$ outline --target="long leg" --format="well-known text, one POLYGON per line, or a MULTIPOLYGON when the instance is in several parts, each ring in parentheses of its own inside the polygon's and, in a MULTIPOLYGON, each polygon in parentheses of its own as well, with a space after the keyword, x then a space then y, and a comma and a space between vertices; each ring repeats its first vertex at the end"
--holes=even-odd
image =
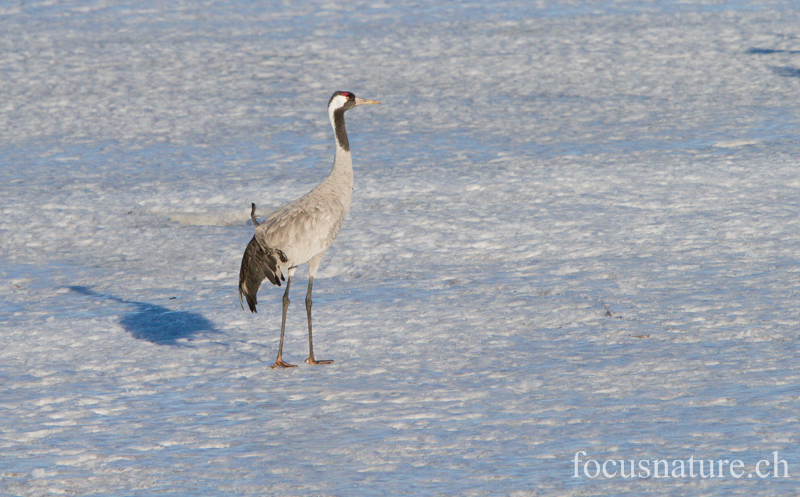
POLYGON ((312 330, 312 319, 311 315, 312 301, 311 297, 313 281, 313 276, 309 276, 309 283, 305 302, 306 306, 308 322, 309 340, 309 357, 304 361, 312 365, 321 364, 329 364, 333 362, 332 360, 315 360, 313 351, 312 330))
POLYGON ((289 297, 289 292, 291 281, 291 276, 289 276, 287 281, 286 288, 283 298, 283 303, 282 320, 280 340, 278 355, 275 363, 273 364, 272 369, 279 366, 284 368, 297 366, 282 361, 282 351, 284 340, 285 325, 288 306, 290 302, 289 297))

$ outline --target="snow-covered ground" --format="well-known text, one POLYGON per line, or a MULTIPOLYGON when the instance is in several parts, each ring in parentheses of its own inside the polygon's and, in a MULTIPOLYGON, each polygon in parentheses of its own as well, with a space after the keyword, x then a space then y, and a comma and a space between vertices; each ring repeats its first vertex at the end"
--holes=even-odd
POLYGON ((127 1, 0 2, 0 495, 139 495, 783 495, 796 491, 800 477, 800 130, 800 9, 795 1, 620 1, 383 3, 379 2, 131 2, 127 1), (248 204, 257 203, 260 216, 313 187, 330 169, 334 144, 324 105, 337 88, 384 103, 347 113, 356 176, 353 209, 315 280, 315 355, 336 362, 320 368, 302 364, 307 352, 302 268, 293 289, 284 355, 297 369, 271 370, 279 337, 281 288, 262 286, 259 314, 242 311, 236 293, 240 257, 252 234, 248 204), (686 460, 743 460, 742 478, 585 477, 586 460, 686 460), (755 465, 779 452, 790 477, 757 477, 755 465))

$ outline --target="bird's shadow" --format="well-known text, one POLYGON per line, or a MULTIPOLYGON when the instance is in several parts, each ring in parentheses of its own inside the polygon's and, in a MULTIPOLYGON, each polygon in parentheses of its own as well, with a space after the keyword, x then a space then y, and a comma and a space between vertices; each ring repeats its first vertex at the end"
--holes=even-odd
POLYGON ((787 66, 783 66, 779 67, 775 66, 770 68, 776 75, 784 77, 800 77, 800 68, 791 67, 787 66))
POLYGON ((183 311, 175 311, 159 305, 126 300, 112 295, 99 293, 85 286, 68 286, 69 290, 82 295, 117 302, 131 306, 135 309, 121 318, 120 323, 133 338, 147 341, 161 345, 178 345, 177 339, 191 338, 200 333, 218 333, 211 322, 200 314, 183 311))
POLYGON ((765 48, 752 47, 745 51, 745 53, 757 55, 785 54, 800 54, 800 50, 771 49, 765 48))
MULTIPOLYGON (((800 54, 800 50, 771 49, 765 48, 751 47, 744 53, 755 55, 762 55, 785 54, 797 55, 800 54)), ((800 77, 800 68, 789 66, 769 66, 773 73, 782 77, 800 77)))

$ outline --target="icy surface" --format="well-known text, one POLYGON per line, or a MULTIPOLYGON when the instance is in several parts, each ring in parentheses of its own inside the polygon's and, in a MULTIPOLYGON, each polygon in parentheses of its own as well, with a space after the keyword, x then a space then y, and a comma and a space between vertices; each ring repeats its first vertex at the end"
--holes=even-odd
POLYGON ((779 495, 795 491, 800 477, 800 362, 797 342, 800 325, 800 12, 795 1, 624 1, 371 3, 367 2, 108 2, 0 2, 0 493, 12 495, 679 495, 779 495), (235 293, 240 257, 252 233, 248 204, 257 202, 260 216, 313 187, 330 169, 334 145, 324 106, 337 88, 384 102, 347 115, 356 176, 353 209, 315 281, 316 356, 336 361, 326 368, 305 365, 304 269, 293 287, 284 357, 299 368, 274 371, 282 289, 261 287, 259 315, 242 311, 235 293), (790 478, 574 478, 572 459, 578 450, 595 459, 742 459, 747 469, 776 450, 788 462, 790 478))

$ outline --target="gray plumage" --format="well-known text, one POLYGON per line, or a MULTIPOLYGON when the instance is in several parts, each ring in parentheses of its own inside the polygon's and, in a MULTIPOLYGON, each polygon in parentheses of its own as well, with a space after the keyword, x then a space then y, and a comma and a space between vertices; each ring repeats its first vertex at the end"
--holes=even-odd
POLYGON ((336 150, 333 167, 329 175, 317 186, 302 197, 278 209, 256 227, 254 236, 244 252, 239 276, 239 297, 243 308, 242 296, 247 301, 250 312, 256 312, 258 289, 265 278, 275 285, 280 286, 282 281, 287 281, 284 303, 278 358, 274 366, 293 367, 282 361, 282 351, 286 312, 289 303, 288 296, 291 279, 299 265, 307 263, 309 272, 309 285, 306 298, 309 332, 309 358, 305 361, 314 364, 330 362, 314 360, 311 333, 311 292, 313 280, 323 255, 330 246, 341 228, 350 208, 352 192, 354 184, 352 162, 344 121, 344 112, 358 105, 376 104, 380 102, 358 98, 350 92, 335 92, 329 101, 328 108, 329 118, 334 131, 336 150))

